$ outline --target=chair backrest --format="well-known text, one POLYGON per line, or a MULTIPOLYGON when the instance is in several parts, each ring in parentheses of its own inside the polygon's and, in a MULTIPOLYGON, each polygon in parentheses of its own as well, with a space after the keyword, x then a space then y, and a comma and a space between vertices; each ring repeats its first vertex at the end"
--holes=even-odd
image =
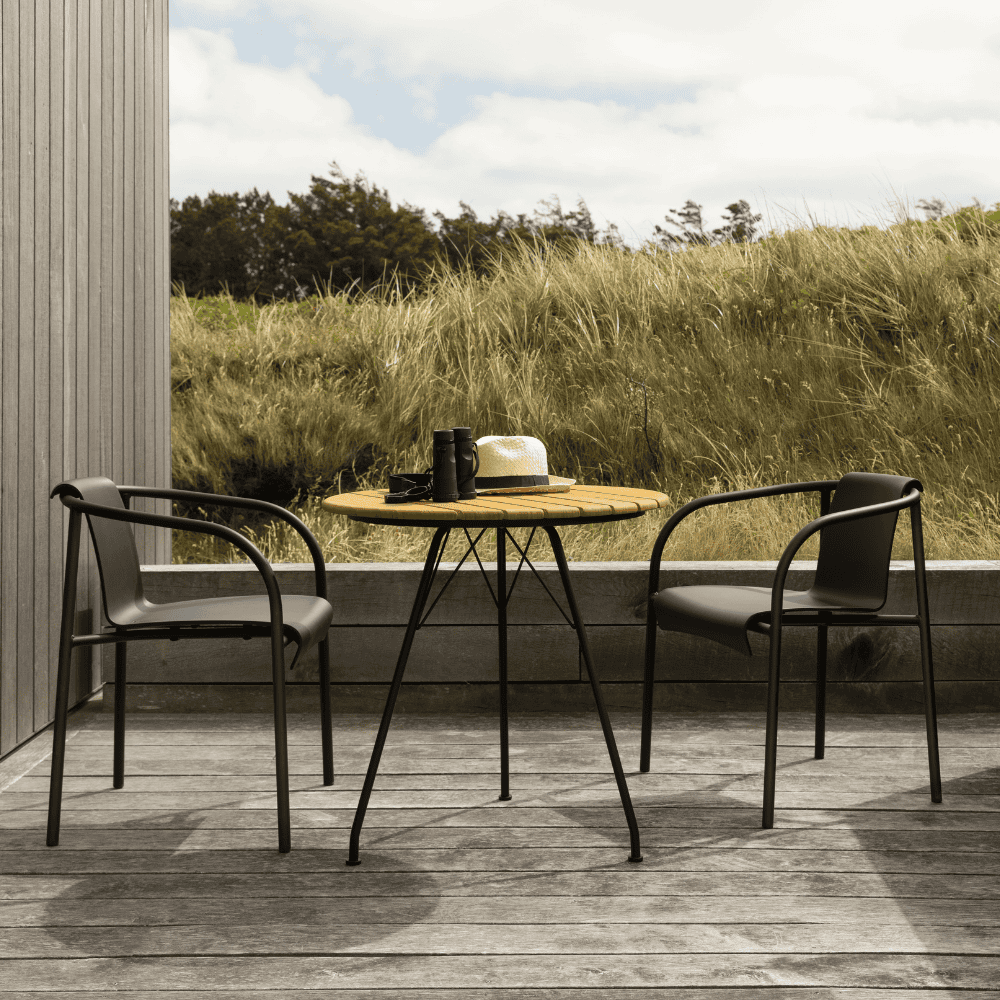
MULTIPOLYGON (((143 595, 139 560, 131 525, 125 522, 87 514, 87 518, 97 560, 101 583, 105 615, 111 624, 125 624, 134 619, 145 603, 143 595)), ((125 510, 117 485, 105 477, 90 477, 61 483, 53 490, 53 494, 74 496, 84 501, 125 510)))
MULTIPOLYGON (((815 583, 809 592, 816 596, 849 607, 877 610, 884 605, 887 595, 890 560, 898 513, 892 512, 842 524, 836 524, 822 529, 815 583)), ((923 489, 918 481, 909 477, 868 473, 849 473, 842 478, 835 491, 830 513, 847 510, 898 499, 913 488, 923 489)))

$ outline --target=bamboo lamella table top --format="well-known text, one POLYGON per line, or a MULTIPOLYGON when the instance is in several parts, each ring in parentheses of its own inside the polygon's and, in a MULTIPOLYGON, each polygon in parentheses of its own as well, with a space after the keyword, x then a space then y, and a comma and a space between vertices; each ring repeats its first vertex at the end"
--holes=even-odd
POLYGON ((483 495, 474 499, 443 503, 428 501, 394 504, 384 503, 385 489, 361 491, 326 497, 322 502, 323 509, 366 523, 445 527, 450 523, 468 526, 554 525, 618 520, 640 516, 648 511, 667 507, 670 502, 666 495, 655 491, 622 487, 575 485, 568 490, 557 492, 483 495))

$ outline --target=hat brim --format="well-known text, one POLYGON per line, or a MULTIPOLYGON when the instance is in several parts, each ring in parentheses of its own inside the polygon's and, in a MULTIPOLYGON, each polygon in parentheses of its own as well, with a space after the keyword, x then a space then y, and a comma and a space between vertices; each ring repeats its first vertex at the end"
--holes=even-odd
POLYGON ((550 493, 567 491, 576 483, 576 479, 569 479, 550 475, 548 484, 544 485, 487 489, 477 489, 477 496, 483 496, 515 494, 550 493))

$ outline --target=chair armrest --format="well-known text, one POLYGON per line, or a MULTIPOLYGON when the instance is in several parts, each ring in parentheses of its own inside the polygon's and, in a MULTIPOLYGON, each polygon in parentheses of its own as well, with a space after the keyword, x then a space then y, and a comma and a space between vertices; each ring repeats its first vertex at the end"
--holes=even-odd
POLYGON ((316 588, 317 596, 327 598, 326 570, 322 552, 314 536, 300 519, 289 511, 275 504, 260 500, 182 490, 134 486, 118 486, 119 491, 125 503, 133 496, 192 501, 213 505, 250 509, 266 512, 290 524, 303 539, 312 558, 316 577, 316 588))
POLYGON ((60 500, 66 507, 89 516, 214 535, 228 541, 245 553, 261 574, 267 591, 272 622, 283 632, 283 622, 280 590, 276 578, 270 565, 263 555, 249 539, 233 529, 224 526, 171 515, 162 515, 112 507, 81 500, 66 493, 59 493, 60 500))
POLYGON ((653 597, 659 588, 659 575, 663 549, 669 537, 678 524, 691 513, 702 508, 715 505, 770 496, 817 491, 830 491, 837 487, 839 480, 824 480, 786 484, 714 494, 690 501, 673 514, 661 530, 654 544, 650 560, 649 583, 649 600, 653 597))
POLYGON ((782 608, 784 585, 790 565, 797 551, 810 536, 830 525, 877 516, 919 504, 921 493, 919 489, 913 488, 899 499, 824 515, 814 520, 802 528, 786 547, 778 563, 772 588, 771 617, 772 628, 776 627, 782 608))

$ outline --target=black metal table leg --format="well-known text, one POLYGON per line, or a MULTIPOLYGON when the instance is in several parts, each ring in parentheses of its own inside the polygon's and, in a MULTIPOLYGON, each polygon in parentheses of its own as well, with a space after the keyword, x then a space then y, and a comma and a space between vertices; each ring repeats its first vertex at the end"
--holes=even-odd
POLYGON ((500 731, 501 784, 499 801, 509 801, 511 797, 509 786, 509 761, 507 649, 507 600, 508 594, 506 584, 506 528, 497 528, 497 596, 499 671, 500 731))
POLYGON ((610 721, 604 702, 600 684, 594 667, 582 618, 579 613, 570 581, 567 564, 561 541, 555 528, 546 526, 545 530, 549 537, 573 620, 594 696, 602 728, 629 829, 631 852, 628 858, 629 862, 642 862, 638 827, 610 721))
POLYGON ((381 757, 412 642, 430 591, 439 552, 449 533, 449 528, 438 528, 433 536, 423 570, 392 681, 353 823, 350 837, 349 856, 346 865, 359 865, 359 838, 381 757))

